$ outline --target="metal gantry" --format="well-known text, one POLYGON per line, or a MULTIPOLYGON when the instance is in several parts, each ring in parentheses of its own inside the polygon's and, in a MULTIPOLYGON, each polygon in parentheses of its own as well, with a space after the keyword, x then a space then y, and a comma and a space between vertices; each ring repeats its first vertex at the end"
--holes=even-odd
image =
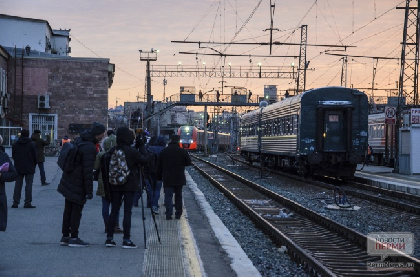
POLYGON ((399 95, 400 99, 406 96, 406 104, 419 105, 418 92, 418 86, 419 42, 419 4, 417 0, 406 0, 406 6, 396 9, 405 9, 405 16, 402 45, 399 84, 399 95), (415 4, 410 6, 413 2, 415 4))

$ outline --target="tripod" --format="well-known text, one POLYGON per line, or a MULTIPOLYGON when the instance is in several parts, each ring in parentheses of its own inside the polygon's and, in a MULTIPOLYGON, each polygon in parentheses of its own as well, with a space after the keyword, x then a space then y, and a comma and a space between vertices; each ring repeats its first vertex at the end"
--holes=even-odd
MULTIPOLYGON (((144 176, 144 171, 142 167, 140 170, 140 195, 142 211, 143 228, 144 232, 144 241, 145 249, 147 248, 146 241, 146 235, 145 216, 143 200, 143 189, 145 190, 150 202, 151 202, 151 195, 146 184, 144 176)), ((159 243, 161 243, 160 237, 158 229, 154 212, 153 212, 151 203, 149 203, 151 213, 154 224, 158 239, 159 243)))

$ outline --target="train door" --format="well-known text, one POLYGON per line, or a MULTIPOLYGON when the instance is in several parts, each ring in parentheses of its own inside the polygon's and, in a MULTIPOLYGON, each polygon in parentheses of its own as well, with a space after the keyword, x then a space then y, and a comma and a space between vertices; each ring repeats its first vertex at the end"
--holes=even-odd
POLYGON ((324 151, 329 152, 342 152, 346 151, 347 147, 347 132, 346 127, 347 125, 345 120, 344 111, 336 110, 325 110, 324 116, 324 120, 323 141, 324 151))

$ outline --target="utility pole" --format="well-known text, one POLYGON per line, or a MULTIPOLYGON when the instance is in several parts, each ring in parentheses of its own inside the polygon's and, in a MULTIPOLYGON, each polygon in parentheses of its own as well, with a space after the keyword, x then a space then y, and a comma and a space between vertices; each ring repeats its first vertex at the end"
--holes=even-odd
POLYGON ((347 56, 346 56, 342 58, 343 62, 342 64, 341 81, 341 86, 343 87, 347 87, 347 69, 348 61, 347 56))
POLYGON ((165 79, 163 79, 164 90, 163 95, 163 101, 161 102, 165 102, 165 101, 166 97, 165 99, 166 95, 165 93, 167 82, 167 80, 165 79))
POLYGON ((302 25, 301 28, 301 41, 299 59, 299 64, 297 72, 298 77, 297 78, 297 94, 304 92, 306 88, 306 70, 309 64, 309 61, 307 64, 306 59, 307 37, 307 25, 302 25))
MULTIPOLYGON (((152 48, 150 52, 146 51, 139 50, 140 54, 140 61, 146 61, 146 74, 147 100, 146 107, 147 113, 146 115, 147 117, 151 115, 152 100, 151 87, 151 82, 150 65, 150 61, 156 61, 157 59, 157 54, 160 50, 155 50, 152 48)), ((149 120, 147 123, 147 128, 150 133, 150 131, 151 121, 149 120)))
POLYGON ((272 52, 273 38, 272 40, 273 30, 275 30, 279 31, 279 29, 277 28, 273 28, 273 20, 275 9, 275 4, 272 3, 272 0, 270 0, 270 28, 263 30, 266 31, 270 30, 270 56, 272 52))
POLYGON ((399 88, 397 110, 397 119, 395 131, 395 141, 396 151, 394 172, 398 173, 400 172, 399 163, 399 132, 401 124, 403 105, 403 97, 406 97, 406 103, 410 99, 413 105, 416 106, 419 104, 418 93, 418 86, 419 42, 419 2, 415 0, 406 0, 406 6, 402 8, 398 7, 396 9, 405 9, 405 16, 402 47, 401 54, 401 61, 399 81, 399 88), (410 85, 412 85, 412 93, 409 93, 410 85), (410 6, 411 1, 415 3, 414 5, 410 6))

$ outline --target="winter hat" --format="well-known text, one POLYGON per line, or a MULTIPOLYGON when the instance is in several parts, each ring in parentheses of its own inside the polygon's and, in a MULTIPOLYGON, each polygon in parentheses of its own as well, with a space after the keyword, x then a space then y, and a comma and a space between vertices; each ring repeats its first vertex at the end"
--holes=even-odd
POLYGON ((119 127, 116 132, 116 139, 117 145, 121 145, 123 144, 130 145, 134 142, 135 136, 134 131, 130 129, 127 127, 119 127))
POLYGON ((21 132, 21 137, 29 137, 29 130, 25 129, 24 128, 21 132))
POLYGON ((180 141, 180 136, 179 135, 175 135, 175 134, 171 136, 171 142, 175 143, 179 143, 180 141))
POLYGON ((106 129, 104 125, 98 122, 94 122, 92 125, 91 134, 95 136, 97 136, 104 133, 106 129))

